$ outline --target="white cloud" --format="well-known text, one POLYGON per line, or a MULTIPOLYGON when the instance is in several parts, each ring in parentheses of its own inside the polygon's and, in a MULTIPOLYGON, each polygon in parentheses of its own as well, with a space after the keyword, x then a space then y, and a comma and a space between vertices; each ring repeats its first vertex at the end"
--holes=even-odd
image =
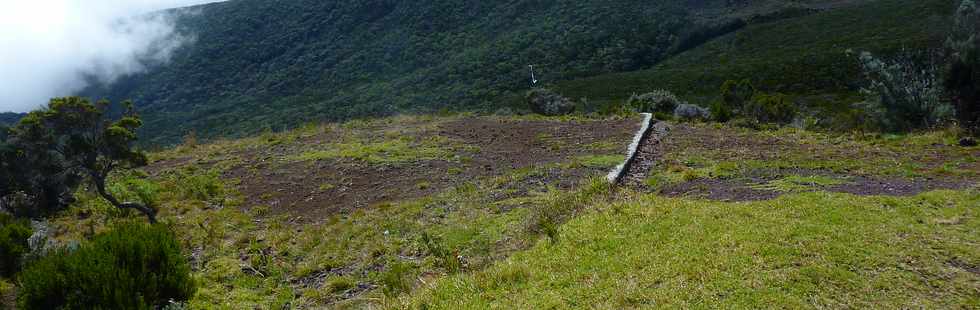
POLYGON ((69 95, 85 87, 82 76, 93 75, 103 81, 111 81, 121 76, 144 70, 141 59, 168 61, 171 51, 189 40, 176 34, 172 20, 148 13, 163 9, 212 2, 217 0, 0 0, 0 112, 8 111, 25 112, 45 104, 50 98, 69 95))

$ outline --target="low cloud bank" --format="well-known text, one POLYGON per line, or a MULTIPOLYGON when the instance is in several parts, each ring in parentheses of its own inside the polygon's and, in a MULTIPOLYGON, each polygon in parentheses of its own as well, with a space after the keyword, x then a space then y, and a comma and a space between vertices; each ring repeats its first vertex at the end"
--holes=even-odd
POLYGON ((154 12, 165 9, 218 1, 212 0, 42 0, 18 1, 0 3, 0 112, 25 112, 43 105, 52 97, 67 96, 84 88, 92 80, 108 83, 126 75, 141 72, 148 64, 166 63, 178 47, 193 42, 193 38, 176 33, 173 17, 154 12))

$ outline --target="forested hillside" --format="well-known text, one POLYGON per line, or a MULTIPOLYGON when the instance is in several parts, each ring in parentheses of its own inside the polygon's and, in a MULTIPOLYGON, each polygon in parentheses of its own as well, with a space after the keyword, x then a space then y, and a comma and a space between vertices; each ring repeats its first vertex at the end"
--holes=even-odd
POLYGON ((114 100, 134 99, 147 122, 143 133, 151 142, 168 143, 193 130, 201 137, 245 135, 269 128, 277 129, 309 121, 338 120, 361 116, 448 109, 495 109, 501 98, 530 88, 528 65, 534 64, 539 78, 543 83, 647 68, 672 55, 745 25, 746 21, 796 16, 812 11, 800 7, 819 4, 826 7, 862 1, 808 1, 790 8, 778 1, 640 1, 636 0, 596 1, 401 1, 237 0, 175 11, 181 31, 196 38, 195 42, 179 50, 170 64, 110 85, 91 87, 82 94, 114 100))
POLYGON ((902 51, 934 51, 941 46, 949 31, 946 21, 958 2, 942 0, 879 0, 775 22, 754 24, 722 36, 662 62, 650 69, 624 73, 602 75, 559 83, 557 88, 567 95, 575 97, 587 96, 594 101, 604 101, 624 99, 634 92, 649 91, 651 86, 669 89, 689 99, 718 96, 718 86, 728 79, 749 79, 763 89, 797 95, 844 96, 856 94, 863 77, 853 53, 869 51, 882 55, 893 55, 902 51))
POLYGON ((0 113, 0 126, 9 125, 15 124, 18 121, 24 116, 23 114, 6 112, 7 113, 0 113))

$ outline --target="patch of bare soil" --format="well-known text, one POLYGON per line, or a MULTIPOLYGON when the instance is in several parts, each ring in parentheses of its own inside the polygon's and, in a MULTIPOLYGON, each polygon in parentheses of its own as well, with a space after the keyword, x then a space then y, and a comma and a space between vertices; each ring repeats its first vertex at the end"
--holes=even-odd
MULTIPOLYGON (((613 141, 625 147, 640 122, 635 119, 583 121, 572 122, 518 120, 474 117, 450 121, 440 124, 436 129, 424 131, 416 135, 440 135, 479 149, 477 152, 457 154, 468 159, 461 161, 427 160, 401 164, 374 164, 346 159, 271 165, 264 162, 271 156, 268 151, 254 150, 239 154, 243 162, 227 171, 223 177, 241 180, 238 190, 245 195, 245 208, 267 206, 271 214, 286 214, 300 222, 317 221, 333 214, 370 206, 419 198, 434 194, 464 183, 506 174, 516 169, 539 166, 569 161, 579 156, 603 154, 588 146, 592 144, 613 141)), ((512 193, 526 193, 530 188, 543 186, 570 187, 582 178, 596 173, 595 168, 579 167, 529 178, 513 189, 512 193)), ((312 138, 313 143, 330 143, 325 140, 312 138)), ((283 146, 281 151, 289 153, 290 146, 283 146)))
POLYGON ((968 188, 968 184, 961 182, 952 182, 947 180, 925 179, 910 180, 899 178, 878 178, 859 176, 846 176, 825 172, 808 171, 810 173, 799 173, 801 170, 788 170, 784 172, 771 174, 765 177, 757 177, 733 179, 700 179, 663 187, 659 192, 664 195, 674 197, 696 197, 706 199, 722 201, 748 201, 771 200, 785 193, 772 190, 761 189, 757 187, 779 179, 781 175, 819 175, 843 180, 847 183, 825 187, 813 187, 801 191, 815 191, 819 190, 831 192, 846 193, 864 196, 884 195, 893 196, 913 196, 923 192, 946 189, 959 189, 968 188))
MULTIPOLYGON (((630 171, 627 185, 646 190, 653 190, 642 181, 660 169, 666 169, 668 162, 663 158, 681 151, 711 157, 715 160, 749 160, 774 161, 801 160, 799 154, 805 154, 814 160, 832 160, 863 159, 871 157, 888 158, 907 156, 924 167, 932 168, 941 166, 962 151, 954 147, 939 145, 912 153, 897 154, 880 148, 869 151, 829 145, 818 145, 799 143, 790 139, 782 139, 775 136, 728 132, 721 128, 677 124, 672 126, 669 134, 660 141, 644 142, 640 148, 641 164, 636 167, 637 171, 630 171), (649 158, 655 158, 656 164, 651 164, 649 158)), ((927 191, 947 189, 964 189, 974 185, 977 181, 949 175, 930 175, 926 177, 911 178, 883 175, 855 175, 823 170, 794 169, 762 169, 746 172, 742 175, 727 179, 707 178, 697 179, 655 189, 662 195, 677 197, 683 196, 723 201, 747 201, 770 200, 785 193, 767 189, 762 185, 790 176, 820 176, 840 180, 842 184, 823 187, 814 186, 803 190, 808 192, 817 190, 864 195, 912 196, 927 191)))

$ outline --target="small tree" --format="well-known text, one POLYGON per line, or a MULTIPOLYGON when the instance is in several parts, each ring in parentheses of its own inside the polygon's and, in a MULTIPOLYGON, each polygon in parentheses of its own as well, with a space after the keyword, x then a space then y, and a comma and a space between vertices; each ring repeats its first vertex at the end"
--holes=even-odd
POLYGON ((627 106, 636 112, 653 113, 661 113, 667 115, 672 114, 678 106, 686 103, 670 91, 662 89, 658 89, 651 92, 639 95, 633 94, 627 101, 627 106))
POLYGON ((722 97, 722 101, 728 109, 732 110, 736 113, 740 112, 744 105, 750 101, 756 95, 756 90, 749 79, 745 79, 740 81, 730 80, 725 81, 720 89, 722 97))
POLYGON ((976 136, 980 132, 980 40, 976 37, 980 29, 980 12, 974 0, 964 0, 959 7, 955 16, 953 29, 946 43, 946 51, 948 60, 945 78, 945 89, 952 95, 956 110, 956 116, 962 126, 976 136))
POLYGON ((937 77, 937 67, 930 55, 918 55, 910 53, 903 53, 891 60, 882 60, 867 52, 862 52, 858 58, 868 83, 867 87, 862 90, 868 97, 863 104, 868 113, 887 131, 905 131, 936 126, 954 115, 952 107, 941 99, 942 90, 937 77))
MULTIPOLYGON (((121 202, 106 190, 106 182, 110 174, 117 168, 132 168, 146 165, 147 159, 144 153, 133 146, 137 138, 135 131, 143 124, 128 101, 124 103, 122 117, 114 121, 110 117, 111 104, 107 101, 101 101, 94 105, 87 99, 77 97, 53 98, 46 108, 30 113, 11 130, 8 143, 16 148, 18 155, 22 153, 32 170, 19 177, 33 180, 26 183, 36 184, 27 190, 50 187, 52 192, 62 196, 69 196, 82 181, 89 180, 100 196, 116 207, 122 209, 134 209, 145 215, 151 223, 156 222, 156 210, 142 203, 130 202, 121 202), (47 181, 37 183, 38 179, 47 181)), ((57 203, 49 199, 43 201, 49 209, 53 203, 60 207, 68 204, 63 201, 71 199, 57 199, 57 203)))

